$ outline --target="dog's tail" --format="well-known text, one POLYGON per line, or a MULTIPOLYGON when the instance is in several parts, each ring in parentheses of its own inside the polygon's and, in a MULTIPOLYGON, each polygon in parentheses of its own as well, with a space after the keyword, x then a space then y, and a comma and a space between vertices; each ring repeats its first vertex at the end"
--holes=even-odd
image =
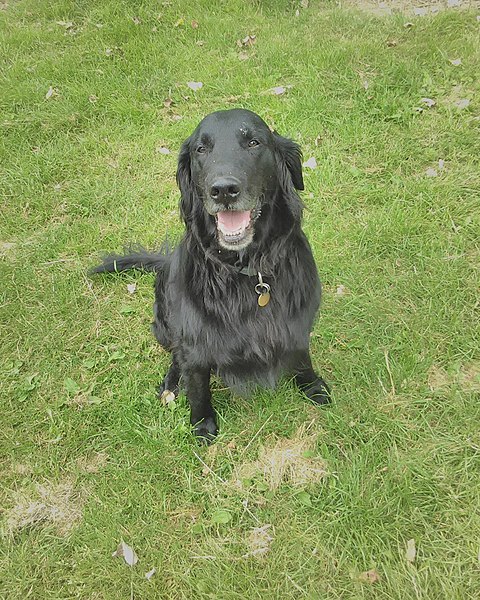
POLYGON ((112 254, 104 256, 101 264, 89 270, 89 274, 104 273, 116 273, 132 269, 157 272, 164 271, 169 268, 171 251, 166 245, 158 252, 150 252, 139 246, 126 250, 126 254, 112 254))

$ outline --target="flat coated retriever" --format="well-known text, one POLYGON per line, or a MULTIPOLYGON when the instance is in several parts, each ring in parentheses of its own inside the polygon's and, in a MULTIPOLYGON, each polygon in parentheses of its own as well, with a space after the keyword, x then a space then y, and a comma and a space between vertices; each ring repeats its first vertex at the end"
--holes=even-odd
POLYGON ((320 281, 309 244, 301 228, 302 203, 296 190, 304 190, 300 148, 296 143, 273 132, 259 116, 248 110, 235 109, 212 113, 205 117, 181 148, 176 179, 181 191, 180 211, 186 226, 185 235, 175 249, 152 253, 141 250, 125 255, 109 255, 93 272, 115 272, 136 268, 156 271, 153 332, 159 343, 172 354, 172 363, 160 387, 160 393, 168 389, 177 395, 180 381, 184 387, 191 409, 191 422, 198 436, 210 440, 218 433, 216 415, 211 403, 210 378, 212 370, 230 387, 243 394, 256 386, 274 386, 281 375, 291 374, 299 388, 312 400, 321 405, 329 401, 329 387, 313 370, 309 350, 309 336, 320 300, 320 281))

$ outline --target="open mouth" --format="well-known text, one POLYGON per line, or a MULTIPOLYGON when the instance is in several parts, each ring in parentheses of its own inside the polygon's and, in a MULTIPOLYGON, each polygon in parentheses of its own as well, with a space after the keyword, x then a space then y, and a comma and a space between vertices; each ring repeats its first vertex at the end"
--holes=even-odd
POLYGON ((239 249, 244 247, 250 243, 253 237, 252 211, 221 211, 216 214, 216 222, 220 245, 228 249, 239 249))

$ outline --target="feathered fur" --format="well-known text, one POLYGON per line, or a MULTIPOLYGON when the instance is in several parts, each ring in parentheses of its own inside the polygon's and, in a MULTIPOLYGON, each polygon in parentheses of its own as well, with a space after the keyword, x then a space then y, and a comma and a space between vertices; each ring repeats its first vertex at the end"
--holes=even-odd
POLYGON ((181 375, 192 410, 191 420, 199 436, 212 437, 217 431, 215 414, 210 401, 209 378, 212 370, 221 376, 228 385, 240 392, 250 391, 256 385, 273 386, 282 374, 293 374, 300 388, 310 397, 321 404, 329 398, 328 386, 313 372, 309 352, 309 336, 320 300, 320 284, 310 247, 301 227, 302 203, 297 192, 303 185, 300 148, 292 141, 270 132, 260 117, 248 111, 234 110, 210 114, 181 147, 176 178, 181 192, 180 209, 186 228, 185 235, 173 251, 164 248, 160 253, 151 253, 139 248, 125 255, 110 255, 94 272, 114 272, 132 268, 156 271, 153 333, 162 346, 172 352, 172 365, 161 388, 176 392, 181 375), (213 169, 246 176, 240 196, 228 210, 243 210, 249 203, 256 202, 252 214, 259 214, 254 223, 253 241, 241 251, 225 248, 220 244, 208 186, 213 169), (262 155, 250 153, 250 146, 243 152, 243 140, 236 128, 262 139, 262 155), (270 302, 263 308, 257 304, 257 271, 270 286, 270 302), (197 145, 207 138, 211 146, 209 159, 196 156, 197 145), (217 167, 222 159, 226 165, 217 167))

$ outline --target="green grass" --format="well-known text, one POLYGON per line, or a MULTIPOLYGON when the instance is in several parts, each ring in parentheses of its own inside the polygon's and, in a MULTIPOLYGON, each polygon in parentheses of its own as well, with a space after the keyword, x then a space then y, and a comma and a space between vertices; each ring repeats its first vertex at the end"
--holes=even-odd
POLYGON ((2 331, 0 360, 2 399, 0 494, 4 535, 0 548, 0 597, 11 599, 217 598, 222 600, 286 598, 467 600, 480 597, 480 487, 478 278, 480 218, 478 28, 476 13, 451 11, 418 19, 408 29, 401 14, 381 19, 314 0, 295 17, 296 1, 170 1, 12 0, 0 14, 1 114, 0 118, 2 331), (154 248, 167 235, 174 240, 181 234, 175 182, 176 150, 200 119, 211 110, 236 106, 249 107, 302 145, 306 159, 315 155, 319 168, 306 171, 305 224, 324 284, 324 303, 312 339, 313 361, 334 387, 334 402, 328 409, 315 409, 287 382, 248 401, 233 397, 216 382, 215 403, 220 415, 221 435, 212 450, 199 447, 191 436, 185 399, 166 409, 156 400, 155 389, 169 361, 150 335, 152 277, 140 274, 90 280, 85 273, 103 251, 114 251, 133 240, 154 248), (255 477, 240 490, 230 482, 238 467, 307 423, 316 442, 306 457, 321 457, 328 474, 319 482, 299 486, 287 481, 274 491, 255 477), (33 501, 41 496, 38 487, 72 486, 64 518, 73 519, 72 504, 81 510, 69 528, 48 520, 29 526, 13 528, 20 494, 33 501), (251 529, 268 524, 273 539, 264 557, 246 557, 251 529), (122 538, 137 551, 139 563, 133 568, 111 555, 122 538), (247 60, 240 60, 236 40, 256 34, 247 60), (417 553, 413 565, 404 558, 409 539, 415 539, 417 553), (363 582, 360 574, 373 568, 381 576, 376 583, 363 582), (436 106, 417 113, 423 97, 434 98, 436 106), (277 85, 292 85, 282 96, 267 91, 277 85), (194 94, 185 84, 200 80, 204 87, 194 94), (229 511, 227 524, 216 521, 219 510, 229 511), (469 98, 470 106, 459 110, 456 100, 469 98), (136 294, 128 294, 126 283, 137 282, 136 294), (154 566, 158 570, 149 582, 143 575, 154 566), (169 156, 155 152, 160 145, 171 149, 169 156), (427 168, 437 168, 437 177, 426 177, 427 168), (50 86, 59 94, 45 99, 50 86))

